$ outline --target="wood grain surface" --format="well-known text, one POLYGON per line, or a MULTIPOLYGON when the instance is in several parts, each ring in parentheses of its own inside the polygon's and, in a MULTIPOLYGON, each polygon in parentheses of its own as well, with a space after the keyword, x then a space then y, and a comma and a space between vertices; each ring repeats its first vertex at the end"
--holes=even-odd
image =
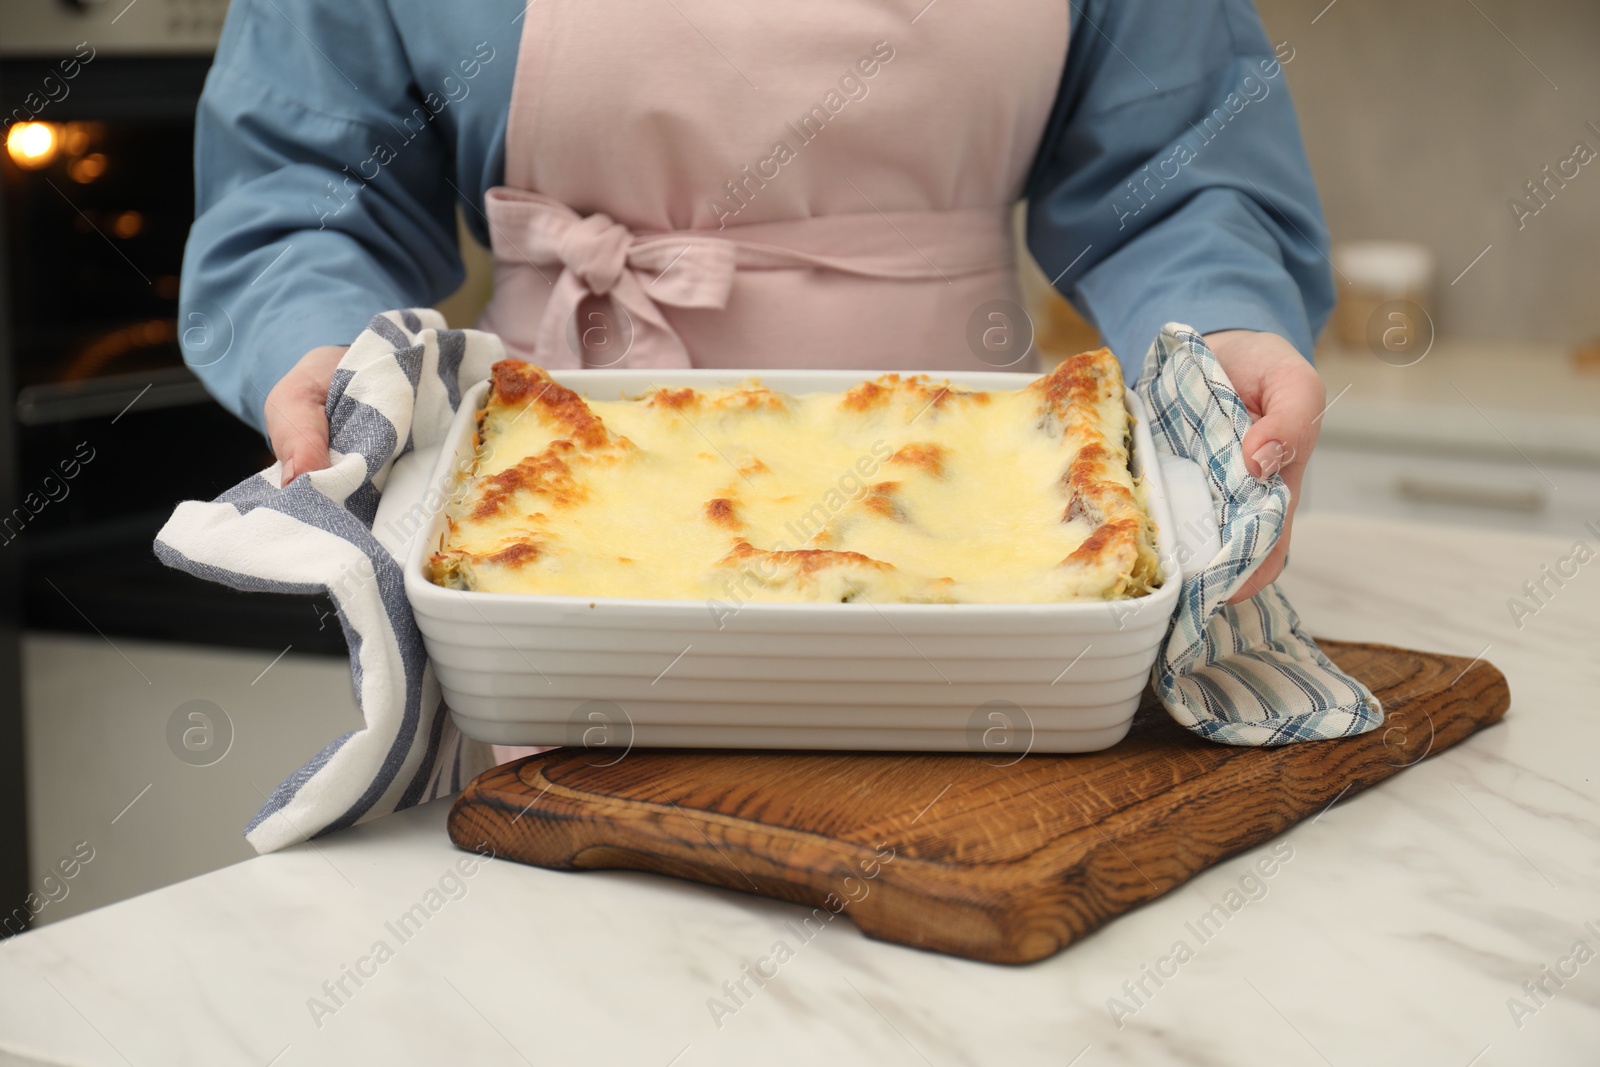
POLYGON ((556 869, 626 868, 660 873, 813 906, 816 924, 845 913, 870 937, 991 962, 1024 963, 1047 957, 1139 904, 1162 895, 1218 861, 1277 836, 1295 823, 1436 753, 1502 717, 1511 700, 1505 677, 1489 663, 1374 644, 1321 642, 1330 657, 1373 689, 1386 708, 1386 723, 1363 736, 1261 750, 1203 742, 1178 726, 1148 693, 1126 740, 1103 752, 1071 755, 919 754, 662 750, 557 749, 496 768, 476 778, 455 803, 448 822, 451 839, 463 849, 490 847, 503 858, 556 869))

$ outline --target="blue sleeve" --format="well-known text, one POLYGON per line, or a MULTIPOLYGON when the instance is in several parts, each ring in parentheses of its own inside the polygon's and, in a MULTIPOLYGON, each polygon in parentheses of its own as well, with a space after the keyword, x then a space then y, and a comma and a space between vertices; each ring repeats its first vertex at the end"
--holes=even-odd
POLYGON ((1290 46, 1272 47, 1249 0, 1072 0, 1072 32, 1061 90, 1029 183, 1028 246, 1056 287, 1091 321, 1128 370, 1135 374, 1162 324, 1183 321, 1203 333, 1236 327, 1280 334, 1307 356, 1334 303, 1325 226, 1282 68, 1294 58, 1290 46))
POLYGON ((384 0, 235 0, 199 105, 196 138, 196 217, 186 248, 179 300, 185 360, 222 404, 260 429, 266 393, 307 350, 320 345, 349 343, 382 309, 431 304, 459 286, 463 273, 457 244, 450 143, 429 113, 438 103, 416 89, 399 35, 384 0))

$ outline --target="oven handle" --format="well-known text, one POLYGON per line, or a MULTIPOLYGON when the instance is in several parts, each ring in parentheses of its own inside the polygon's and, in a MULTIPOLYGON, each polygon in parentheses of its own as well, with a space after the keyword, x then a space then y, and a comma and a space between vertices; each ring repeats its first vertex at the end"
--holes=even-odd
POLYGON ((185 369, 175 368, 141 375, 126 375, 69 383, 42 383, 25 387, 19 391, 15 407, 18 423, 29 426, 56 424, 109 416, 115 421, 135 405, 144 410, 209 403, 211 399, 204 386, 185 369))

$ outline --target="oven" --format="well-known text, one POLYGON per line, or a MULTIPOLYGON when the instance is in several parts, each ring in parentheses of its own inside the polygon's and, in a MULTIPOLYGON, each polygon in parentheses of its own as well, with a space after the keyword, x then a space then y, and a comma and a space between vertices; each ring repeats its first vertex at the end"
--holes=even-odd
POLYGON ((213 401, 186 365, 178 343, 180 331, 205 331, 211 324, 179 321, 178 275, 193 208, 193 116, 225 9, 225 0, 5 0, 5 31, 0 53, 0 113, 6 125, 4 154, 0 154, 0 340, 11 441, 10 489, 0 521, 0 554, 19 577, 23 624, 28 627, 306 652, 344 652, 344 643, 325 598, 240 593, 169 570, 155 560, 150 543, 178 500, 211 498, 273 461, 264 439, 213 401))

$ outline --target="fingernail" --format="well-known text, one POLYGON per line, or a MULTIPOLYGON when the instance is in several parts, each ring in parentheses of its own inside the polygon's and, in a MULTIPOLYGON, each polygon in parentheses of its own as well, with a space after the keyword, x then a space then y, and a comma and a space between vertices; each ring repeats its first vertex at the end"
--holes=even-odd
POLYGON ((284 459, 281 463, 281 473, 280 477, 281 487, 286 487, 291 483, 295 476, 292 462, 284 459))
POLYGON ((1263 481, 1270 480, 1278 471, 1284 460, 1284 447, 1282 443, 1277 441, 1270 441, 1255 452, 1252 457, 1253 461, 1257 464, 1260 470, 1259 479, 1263 481))

